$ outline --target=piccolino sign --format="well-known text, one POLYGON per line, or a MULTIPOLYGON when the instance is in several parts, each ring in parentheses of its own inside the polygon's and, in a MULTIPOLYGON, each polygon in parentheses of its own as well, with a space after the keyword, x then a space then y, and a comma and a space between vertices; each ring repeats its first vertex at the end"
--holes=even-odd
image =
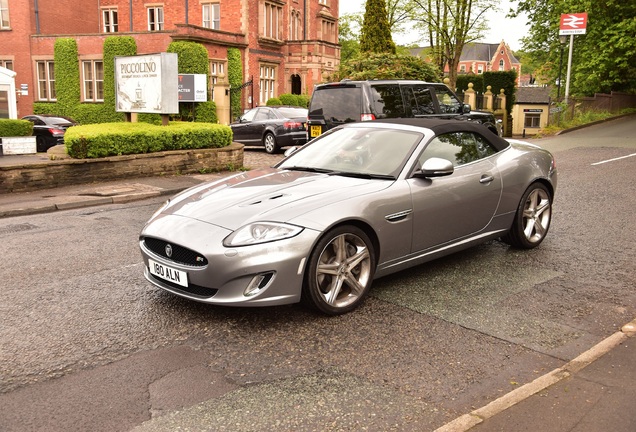
POLYGON ((179 112, 178 103, 178 66, 177 53, 160 53, 139 56, 115 57, 116 111, 121 112, 151 113, 164 114, 174 114, 179 112))

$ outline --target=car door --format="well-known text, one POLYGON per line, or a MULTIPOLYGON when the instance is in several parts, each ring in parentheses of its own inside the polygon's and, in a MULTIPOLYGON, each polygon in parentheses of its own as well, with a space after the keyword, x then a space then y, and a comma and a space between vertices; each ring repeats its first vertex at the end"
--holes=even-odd
POLYGON ((255 108, 248 111, 241 116, 238 120, 238 122, 232 124, 231 128, 233 132, 233 140, 237 142, 246 143, 249 136, 249 132, 248 128, 257 112, 258 108, 255 108))
POLYGON ((248 123, 243 123, 242 136, 242 140, 239 142, 243 142, 247 144, 256 145, 260 144, 262 139, 263 133, 270 116, 271 109, 264 107, 254 108, 255 114, 248 123))
POLYGON ((470 132, 452 132, 433 138, 419 157, 420 166, 431 157, 435 157, 450 160, 454 166, 454 173, 448 176, 427 179, 421 178, 413 178, 409 179, 413 200, 413 227, 412 252, 418 252, 472 236, 487 228, 497 210, 502 192, 502 180, 494 160, 496 151, 484 137, 470 132))

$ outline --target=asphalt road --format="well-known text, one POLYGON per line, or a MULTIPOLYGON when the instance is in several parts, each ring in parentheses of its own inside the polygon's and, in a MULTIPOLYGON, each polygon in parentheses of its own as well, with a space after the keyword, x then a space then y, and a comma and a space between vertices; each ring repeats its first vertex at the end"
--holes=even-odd
POLYGON ((534 379, 573 358, 636 317, 636 264, 633 184, 636 180, 636 124, 632 117, 536 142, 554 152, 557 158, 559 183, 550 233, 539 249, 518 252, 497 241, 376 281, 368 301, 357 311, 340 317, 323 317, 297 305, 260 309, 224 308, 193 303, 157 290, 145 282, 136 238, 143 224, 160 204, 158 199, 0 220, 2 247, 0 316, 0 429, 4 431, 121 431, 402 430, 432 430, 534 379))

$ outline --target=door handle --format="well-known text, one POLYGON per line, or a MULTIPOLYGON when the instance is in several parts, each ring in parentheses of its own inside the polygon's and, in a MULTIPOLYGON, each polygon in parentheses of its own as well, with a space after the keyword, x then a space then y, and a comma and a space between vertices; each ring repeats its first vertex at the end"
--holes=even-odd
POLYGON ((482 175, 479 181, 481 184, 485 184, 490 183, 494 180, 494 177, 495 176, 483 174, 485 175, 482 175))

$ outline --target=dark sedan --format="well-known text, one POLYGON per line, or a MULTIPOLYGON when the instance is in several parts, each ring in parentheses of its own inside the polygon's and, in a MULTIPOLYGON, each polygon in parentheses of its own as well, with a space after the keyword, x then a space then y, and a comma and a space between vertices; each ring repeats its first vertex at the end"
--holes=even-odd
POLYGON ((27 120, 33 122, 33 133, 36 137, 36 144, 37 152, 45 152, 51 147, 64 143, 64 135, 67 128, 78 124, 74 120, 65 117, 48 115, 29 115, 22 118, 22 120, 27 120))
POLYGON ((264 146, 267 153, 273 154, 279 152, 282 147, 300 145, 304 144, 307 140, 305 124, 306 124, 308 110, 300 107, 282 106, 265 106, 251 109, 241 116, 236 123, 231 124, 234 140, 247 146, 264 146))

